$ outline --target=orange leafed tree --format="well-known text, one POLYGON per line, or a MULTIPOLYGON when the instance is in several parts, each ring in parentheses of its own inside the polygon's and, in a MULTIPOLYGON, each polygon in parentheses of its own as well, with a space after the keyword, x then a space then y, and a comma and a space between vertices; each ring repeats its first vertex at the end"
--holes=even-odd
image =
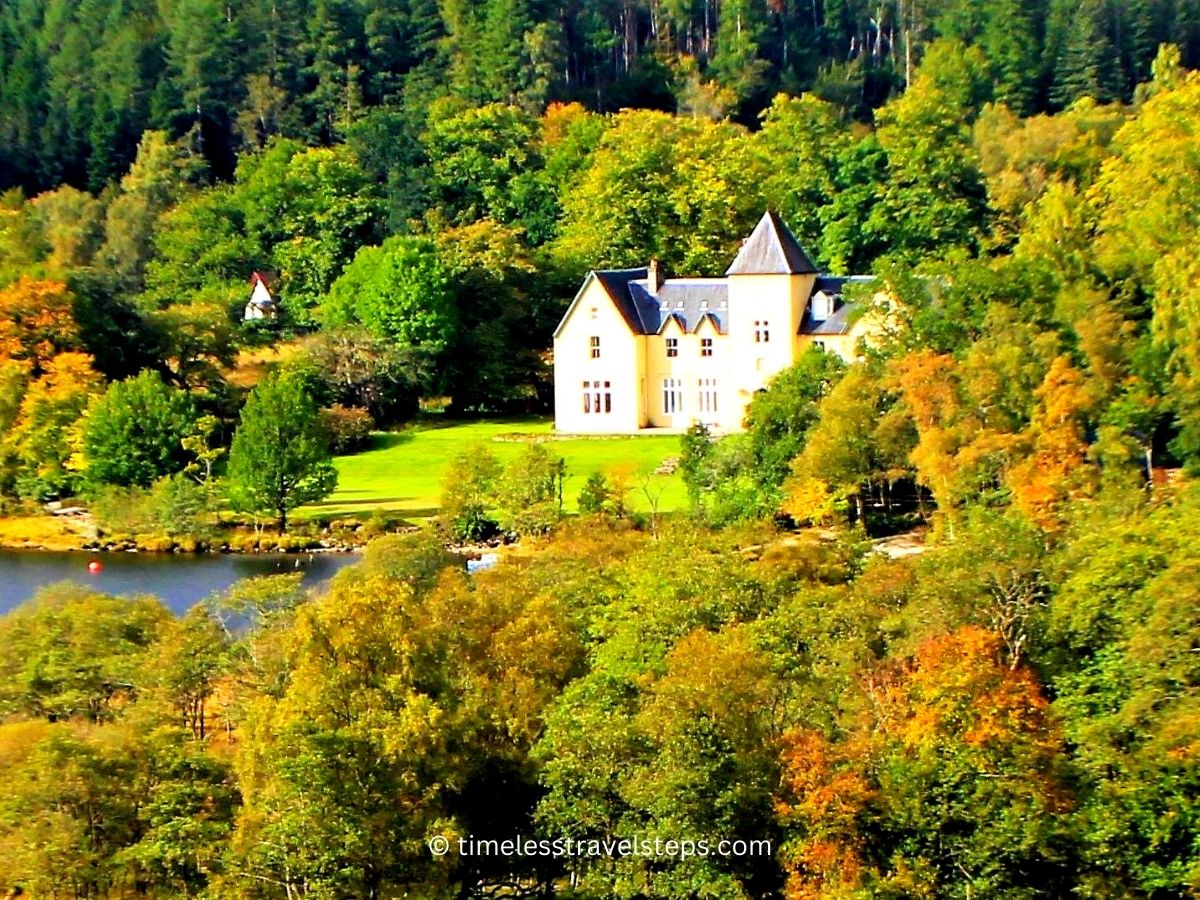
POLYGON ((23 277, 0 291, 0 358, 26 361, 38 372, 43 371, 55 353, 80 348, 80 334, 73 316, 73 299, 65 283, 58 281, 41 281, 23 277))
POLYGON ((1031 454, 1009 470, 1006 478, 1017 505, 1030 519, 1045 529, 1056 530, 1062 526, 1061 511, 1066 503, 1089 495, 1095 486, 1096 473, 1087 461, 1088 445, 1085 436, 1086 415, 1095 403, 1084 376, 1065 355, 1056 358, 1037 392, 1039 403, 1030 426, 1033 444, 1031 454))
POLYGON ((966 881, 980 897, 1020 889, 1014 880, 1053 870, 1050 836, 1066 804, 1053 765, 1060 741, 1039 683, 1025 668, 1012 669, 1005 663, 999 637, 982 628, 971 626, 928 640, 918 648, 912 659, 865 676, 843 699, 844 715, 835 736, 798 728, 787 736, 782 754, 783 777, 776 807, 791 836, 784 855, 789 899, 867 895, 950 896, 966 881))
POLYGON ((964 446, 968 445, 981 426, 969 413, 961 395, 959 364, 952 356, 924 350, 911 353, 896 362, 891 373, 891 383, 917 430, 918 440, 909 457, 916 468, 918 480, 932 492, 940 510, 950 517, 963 498, 964 483, 971 479, 958 458, 964 446))

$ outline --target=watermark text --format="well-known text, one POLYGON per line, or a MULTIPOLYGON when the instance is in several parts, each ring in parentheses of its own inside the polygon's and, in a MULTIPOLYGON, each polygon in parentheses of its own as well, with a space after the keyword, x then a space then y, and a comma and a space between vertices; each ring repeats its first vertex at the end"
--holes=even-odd
POLYGON ((452 839, 441 835, 428 839, 428 849, 437 858, 452 853, 465 857, 615 858, 647 858, 683 860, 691 858, 724 857, 768 857, 772 855, 772 841, 763 839, 721 839, 615 838, 578 839, 569 837, 551 838, 525 838, 520 836, 503 839, 478 838, 472 835, 452 839))

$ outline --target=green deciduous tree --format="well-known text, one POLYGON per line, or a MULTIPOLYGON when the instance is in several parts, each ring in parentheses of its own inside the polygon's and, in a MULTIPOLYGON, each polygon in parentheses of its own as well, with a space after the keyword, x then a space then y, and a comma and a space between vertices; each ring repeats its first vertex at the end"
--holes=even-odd
POLYGON ((910 90, 880 111, 878 139, 888 159, 888 177, 877 206, 872 211, 873 227, 886 236, 888 249, 910 255, 958 246, 971 247, 977 243, 985 225, 985 193, 968 127, 990 94, 986 62, 979 50, 951 42, 940 42, 930 47, 910 90))
POLYGON ((280 531, 286 530, 288 513, 297 506, 322 499, 336 488, 337 474, 331 463, 325 435, 320 426, 316 405, 298 380, 269 375, 251 394, 243 408, 230 450, 226 489, 235 508, 245 512, 274 514, 280 531))
POLYGON ((564 217, 556 250, 564 261, 578 267, 643 265, 656 256, 670 272, 680 274, 709 273, 721 270, 735 254, 738 240, 748 234, 763 211, 762 184, 769 167, 745 131, 733 125, 676 118, 657 112, 631 111, 616 116, 575 187, 564 198, 564 217))
MULTIPOLYGON (((1177 445, 1179 453, 1190 463, 1200 457, 1200 411, 1194 401, 1196 384, 1200 382, 1200 329, 1195 312, 1198 264, 1192 248, 1200 229, 1200 220, 1196 215, 1200 161, 1192 137, 1200 119, 1200 76, 1192 72, 1178 81, 1176 87, 1161 86, 1142 107, 1137 117, 1124 125, 1114 141, 1115 154, 1106 165, 1095 189, 1100 206, 1096 260, 1108 278, 1138 281, 1148 302, 1154 337, 1170 350, 1181 430, 1177 445)), ((1176 76, 1165 73, 1168 83, 1176 76)))
POLYGON ((1057 589, 1050 602, 1050 640, 1045 657, 1054 673, 1055 709, 1073 746, 1081 791, 1076 816, 1084 873, 1081 879, 1095 894, 1142 895, 1185 891, 1200 863, 1196 850, 1200 821, 1196 787, 1200 780, 1195 743, 1200 679, 1195 650, 1200 628, 1195 611, 1198 573, 1194 533, 1196 494, 1190 487, 1174 504, 1146 506, 1126 501, 1092 518, 1074 543, 1060 554, 1057 589))
POLYGON ((502 469, 498 459, 485 445, 480 444, 466 450, 453 460, 443 481, 440 506, 441 516, 447 530, 455 540, 465 542, 484 540, 495 535, 499 525, 490 515, 496 504, 496 492, 502 469))
POLYGON ((554 456, 541 444, 531 443, 523 453, 506 466, 497 486, 497 500, 501 515, 501 525, 507 530, 526 535, 543 534, 552 529, 562 515, 563 499, 563 483, 566 477, 566 467, 563 458, 554 456))
POLYGON ((112 384, 89 408, 83 424, 83 452, 87 477, 93 484, 147 487, 159 478, 182 470, 190 460, 182 442, 194 431, 196 419, 194 403, 186 392, 167 386, 158 374, 148 370, 134 378, 112 384))
POLYGON ((329 296, 319 307, 318 317, 333 327, 362 325, 377 338, 434 354, 444 350, 455 334, 456 311, 451 301, 449 278, 432 242, 423 238, 398 236, 388 239, 382 246, 361 248, 350 264, 330 289, 329 296))
POLYGON ((76 718, 96 723, 119 715, 121 698, 128 699, 143 686, 139 671, 151 646, 171 624, 170 612, 159 601, 149 598, 126 600, 96 593, 78 585, 45 588, 31 603, 0 620, 5 645, 10 648, 2 666, 0 715, 24 714, 54 721, 76 718))
POLYGON ((787 475, 791 461, 803 450, 807 433, 820 418, 819 404, 841 377, 846 367, 839 357, 816 348, 805 353, 796 364, 773 378, 765 391, 756 395, 747 409, 746 422, 758 478, 764 486, 778 487, 787 475))

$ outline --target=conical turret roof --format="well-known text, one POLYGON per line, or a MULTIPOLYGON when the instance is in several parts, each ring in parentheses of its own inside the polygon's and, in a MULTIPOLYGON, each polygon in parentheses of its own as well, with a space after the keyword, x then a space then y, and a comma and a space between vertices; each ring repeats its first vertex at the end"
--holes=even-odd
POLYGON ((725 275, 780 274, 816 274, 818 270, 783 221, 773 211, 767 211, 746 240, 725 275))

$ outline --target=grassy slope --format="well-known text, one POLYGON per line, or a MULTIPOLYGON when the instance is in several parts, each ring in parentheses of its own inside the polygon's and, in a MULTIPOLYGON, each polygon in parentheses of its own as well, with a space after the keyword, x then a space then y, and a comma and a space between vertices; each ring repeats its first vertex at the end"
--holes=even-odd
MULTIPOLYGON (((483 442, 503 463, 520 453, 527 439, 540 438, 547 441, 547 449, 565 459, 568 475, 564 493, 567 511, 574 511, 579 491, 589 474, 628 464, 637 474, 652 472, 667 458, 679 455, 679 437, 658 435, 614 438, 553 438, 550 420, 538 418, 426 424, 396 434, 375 434, 370 450, 334 460, 339 473, 339 490, 323 503, 302 509, 299 514, 360 514, 376 509, 394 510, 414 518, 435 515, 443 477, 451 460, 474 443, 483 442)), ((670 476, 651 476, 651 491, 661 490, 660 511, 683 507, 686 497, 678 473, 670 476)), ((647 502, 635 478, 628 499, 634 509, 647 509, 647 502)))

